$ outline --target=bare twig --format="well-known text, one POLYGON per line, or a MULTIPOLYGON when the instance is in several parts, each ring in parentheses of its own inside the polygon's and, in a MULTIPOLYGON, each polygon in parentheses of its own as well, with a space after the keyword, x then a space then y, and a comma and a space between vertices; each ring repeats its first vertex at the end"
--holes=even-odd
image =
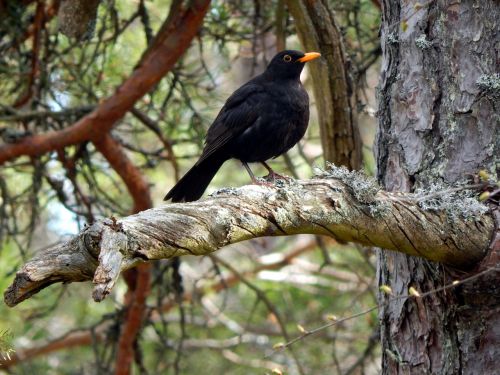
POLYGON ((481 272, 475 274, 461 280, 456 280, 451 283, 436 289, 424 293, 414 294, 406 294, 393 297, 380 304, 373 306, 358 313, 339 319, 334 319, 328 323, 311 330, 305 330, 302 334, 291 340, 285 343, 274 346, 275 351, 281 351, 288 348, 297 342, 302 340, 312 335, 314 335, 326 329, 344 322, 350 320, 360 317, 391 303, 397 300, 416 298, 424 298, 433 294, 446 290, 451 289, 474 280, 489 273, 496 272, 500 272, 500 267, 490 267, 481 272))

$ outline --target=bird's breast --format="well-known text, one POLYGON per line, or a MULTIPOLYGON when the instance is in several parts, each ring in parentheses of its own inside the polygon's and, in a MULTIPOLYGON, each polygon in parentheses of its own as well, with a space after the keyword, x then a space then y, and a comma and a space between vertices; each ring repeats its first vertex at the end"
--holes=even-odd
POLYGON ((255 162, 264 161, 282 154, 294 146, 304 135, 308 126, 309 114, 309 102, 307 93, 301 86, 285 89, 281 88, 273 91, 267 98, 258 105, 258 109, 259 116, 253 125, 249 127, 233 141, 232 156, 246 162, 255 162))

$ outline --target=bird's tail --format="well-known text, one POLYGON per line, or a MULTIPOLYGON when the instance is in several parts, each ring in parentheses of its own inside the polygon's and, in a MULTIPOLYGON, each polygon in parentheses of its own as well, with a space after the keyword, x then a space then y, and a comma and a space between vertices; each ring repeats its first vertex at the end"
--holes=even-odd
POLYGON ((170 199, 174 202, 189 202, 198 200, 203 194, 209 184, 226 159, 214 155, 194 165, 177 183, 167 194, 164 199, 166 201, 170 199))

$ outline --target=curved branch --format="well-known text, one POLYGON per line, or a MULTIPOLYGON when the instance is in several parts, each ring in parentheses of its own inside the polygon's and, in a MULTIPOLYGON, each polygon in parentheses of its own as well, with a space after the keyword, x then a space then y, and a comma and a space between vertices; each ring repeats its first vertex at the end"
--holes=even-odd
POLYGON ((69 241, 55 246, 32 259, 17 273, 13 282, 3 296, 7 305, 14 306, 52 283, 91 280, 96 284, 93 296, 96 301, 102 300, 110 291, 120 273, 145 261, 174 257, 187 254, 205 255, 229 244, 264 236, 278 236, 306 233, 328 235, 343 241, 351 241, 401 252, 465 269, 473 267, 485 256, 494 228, 494 222, 490 214, 477 215, 474 220, 453 219, 443 210, 431 211, 420 208, 417 200, 408 195, 378 191, 369 186, 365 190, 358 185, 354 188, 335 178, 317 178, 306 181, 294 181, 274 187, 264 186, 247 186, 237 189, 224 189, 208 199, 190 203, 162 205, 119 220, 113 218, 97 222, 69 241))
POLYGON ((152 49, 146 52, 138 66, 124 83, 117 89, 115 94, 105 100, 92 112, 69 127, 62 130, 26 137, 20 142, 13 144, 7 144, 0 146, 0 165, 21 155, 34 156, 87 140, 97 139, 111 129, 116 122, 122 118, 135 102, 156 85, 161 79, 174 65, 187 49, 202 23, 210 2, 209 0, 194 0, 189 2, 189 7, 178 7, 176 12, 170 16, 161 29, 157 36, 152 49))

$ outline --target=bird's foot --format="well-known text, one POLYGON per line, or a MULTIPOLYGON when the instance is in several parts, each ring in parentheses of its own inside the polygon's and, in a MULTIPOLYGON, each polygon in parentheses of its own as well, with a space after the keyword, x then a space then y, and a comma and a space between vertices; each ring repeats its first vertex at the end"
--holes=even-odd
POLYGON ((282 180, 284 180, 289 181, 293 179, 289 176, 281 175, 273 171, 270 171, 269 174, 263 177, 266 181, 271 181, 274 183, 277 179, 282 180))

